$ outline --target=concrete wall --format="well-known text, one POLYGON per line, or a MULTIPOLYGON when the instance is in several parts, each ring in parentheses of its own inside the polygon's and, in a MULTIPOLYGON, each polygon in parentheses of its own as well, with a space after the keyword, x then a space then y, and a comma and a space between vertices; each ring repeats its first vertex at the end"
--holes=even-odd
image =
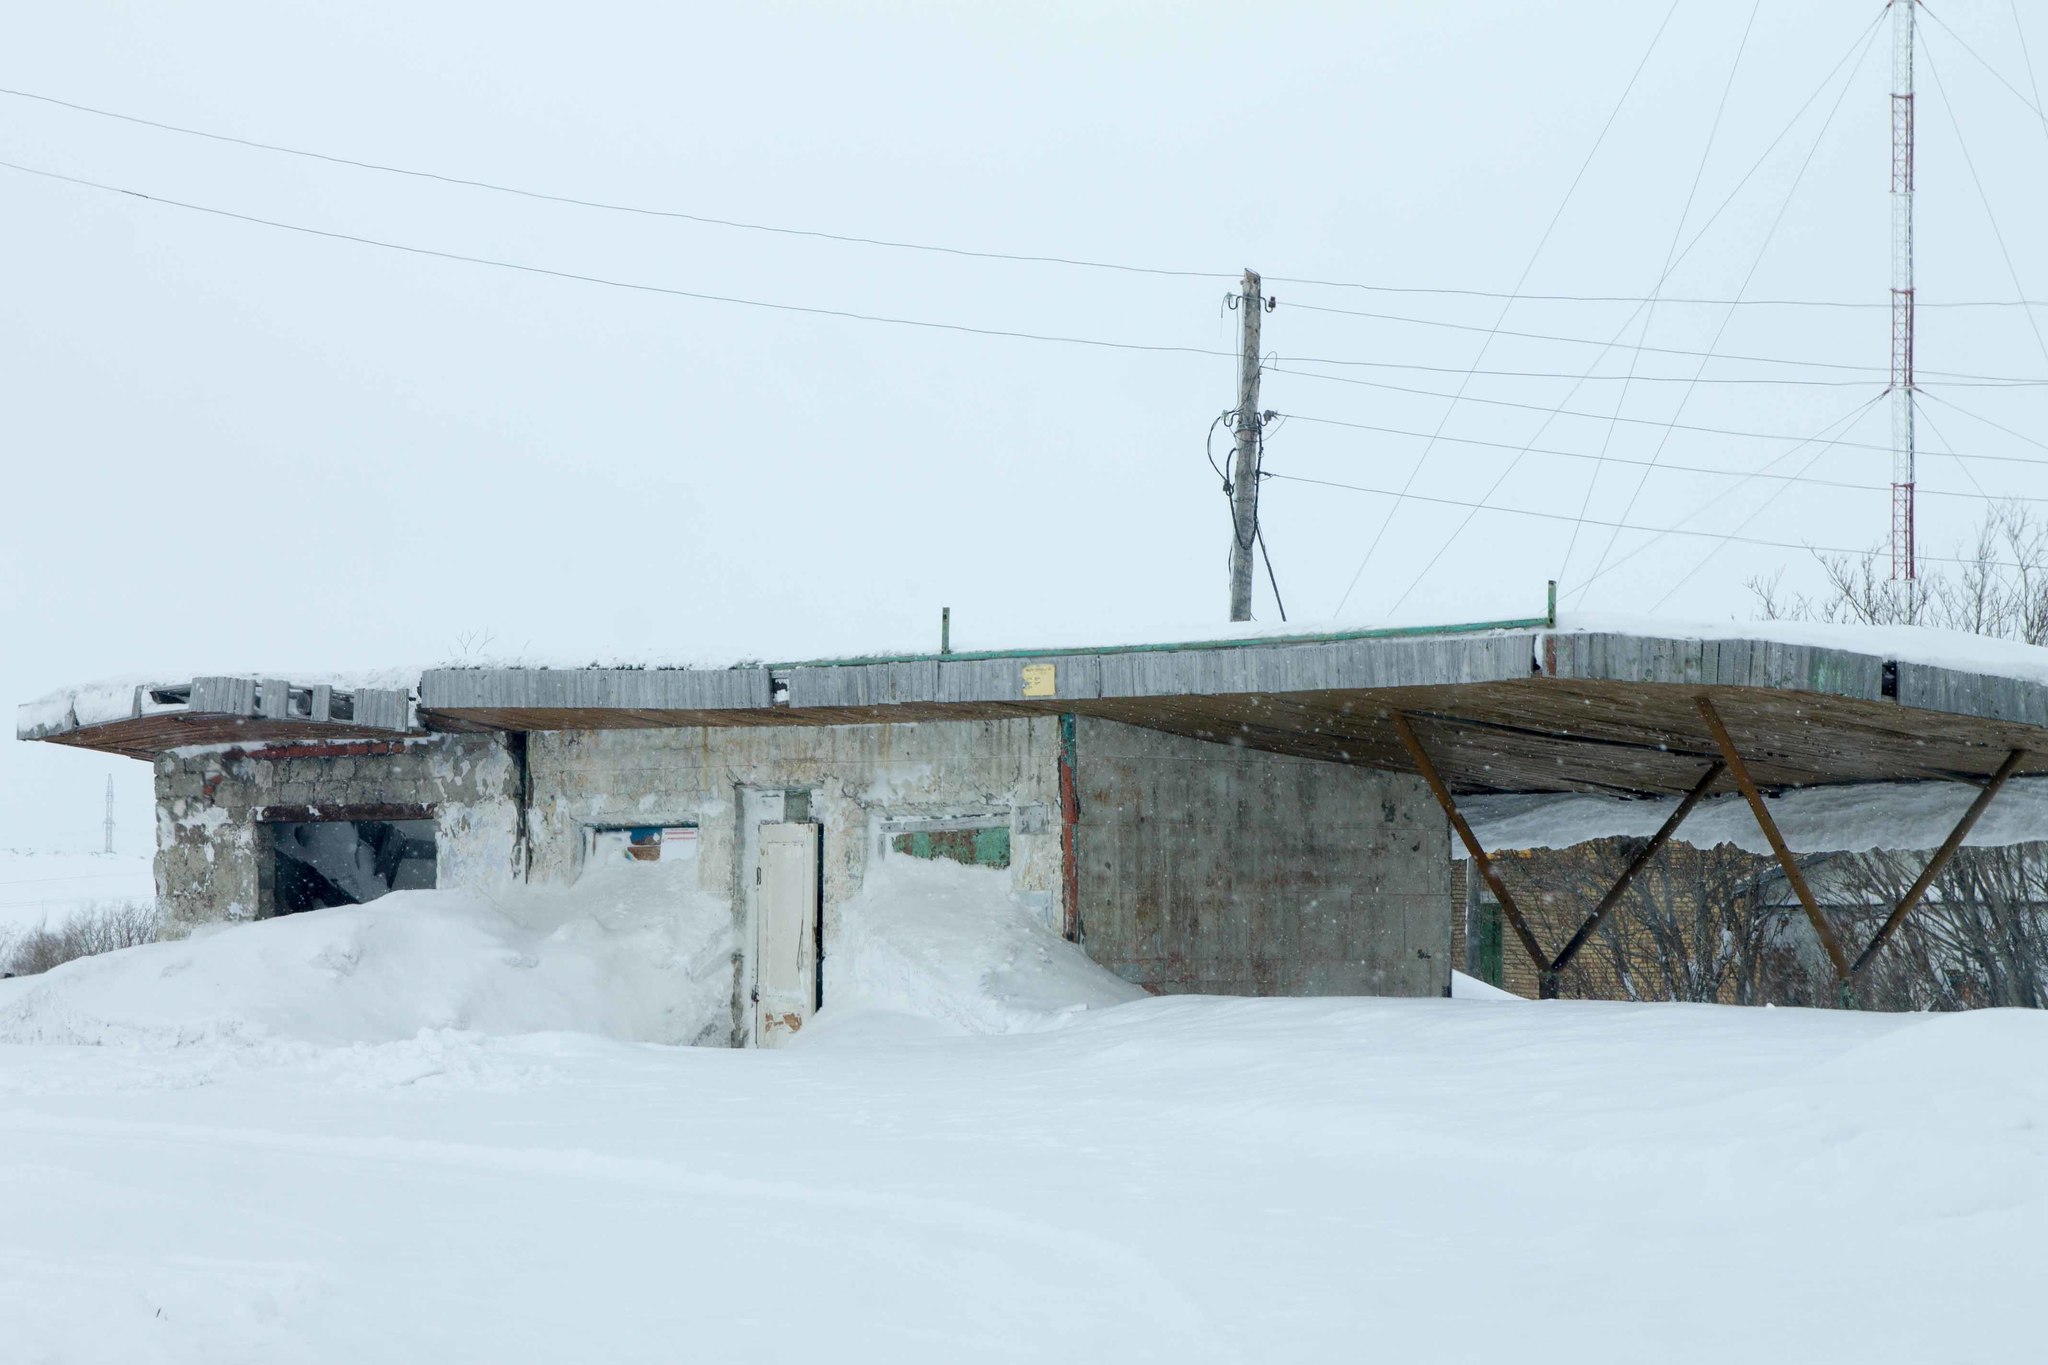
POLYGON ((1262 995, 1364 994, 1438 996, 1448 988, 1451 957, 1449 830, 1445 818, 1418 777, 1265 753, 1084 718, 1077 725, 1079 904, 1083 946, 1095 960, 1152 991, 1262 995))
POLYGON ((831 966, 843 905, 857 895, 887 820, 988 815, 1010 818, 1013 896, 1057 926, 1061 857, 1058 818, 1058 720, 1040 719, 833 727, 755 727, 547 732, 531 735, 529 757, 534 803, 530 818, 534 881, 574 878, 590 826, 694 824, 698 827, 698 869, 704 891, 731 898, 740 953, 735 965, 735 1042, 743 1042, 751 1011, 740 997, 751 976, 751 822, 779 814, 762 806, 761 792, 801 791, 822 831, 824 990, 830 1001, 831 966))
MULTIPOLYGON (((520 746, 498 735, 187 750, 158 760, 158 891, 174 930, 267 912, 263 808, 427 805, 437 812, 440 885, 481 885, 526 874, 535 882, 566 882, 578 876, 592 826, 695 824, 700 889, 733 905, 739 953, 734 972, 735 1039, 744 1037, 751 950, 751 831, 791 792, 821 825, 826 993, 842 907, 857 894, 889 821, 983 816, 1010 826, 1012 894, 1053 928, 1063 924, 1059 719, 1050 717, 867 726, 656 729, 532 733, 520 746)), ((1213 744, 1082 717, 1076 724, 1078 907, 1084 946, 1097 961, 1148 989, 1253 994, 1441 994, 1451 965, 1448 831, 1419 779, 1213 744)))
POLYGON ((265 808, 424 805, 434 807, 438 824, 438 875, 441 885, 483 885, 514 875, 517 776, 504 739, 494 736, 446 735, 426 739, 234 746, 168 752, 155 761, 158 831, 155 878, 168 932, 178 935, 207 922, 249 919, 268 912, 265 887, 271 871, 260 814, 265 808))

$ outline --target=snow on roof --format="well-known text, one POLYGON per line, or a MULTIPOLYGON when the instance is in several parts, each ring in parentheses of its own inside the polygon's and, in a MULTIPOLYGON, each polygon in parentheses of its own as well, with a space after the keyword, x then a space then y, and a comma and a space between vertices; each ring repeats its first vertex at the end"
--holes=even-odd
POLYGON ((17 706, 17 736, 27 737, 116 722, 153 711, 179 709, 176 705, 155 704, 147 693, 152 690, 185 686, 198 677, 284 678, 296 685, 323 684, 345 693, 379 689, 415 691, 423 670, 414 666, 373 670, 192 670, 123 675, 60 688, 17 706))
MULTIPOLYGON (((1940 846, 1980 788, 1961 782, 1855 783, 1802 788, 1766 797, 1767 805, 1790 849, 1800 853, 1925 850, 1940 846)), ((1677 799, 1630 799, 1583 795, 1510 795, 1464 797, 1459 805, 1486 851, 1561 848, 1604 837, 1650 837, 1676 807, 1677 799)), ((2048 777, 2015 777, 1991 803, 1963 843, 1967 847, 1993 847, 2048 840, 2048 777)), ((1760 855, 1772 852, 1744 798, 1738 792, 1703 799, 1680 827, 1676 839, 1701 848, 1727 843, 1760 855)))
MULTIPOLYGON (((1141 628, 1097 635, 1024 635, 995 646, 957 650, 952 657, 1100 652, 1129 649, 1206 648, 1390 634, 1467 634, 1510 629, 1578 634, 1611 633, 1678 640, 1758 640, 1841 650, 1895 660, 1977 672, 2048 685, 2048 648, 1964 633, 1913 626, 1870 626, 1781 620, 1686 620, 1620 613, 1561 612, 1553 625, 1541 617, 1448 623, 1407 616, 1373 618, 1353 617, 1282 623, 1154 623, 1141 628)), ((185 682, 196 676, 285 677, 296 683, 326 683, 339 689, 416 688, 425 667, 391 667, 382 669, 257 671, 208 669, 134 674, 59 689, 23 705, 19 711, 60 718, 76 706, 80 725, 129 715, 136 687, 185 682)), ((641 651, 629 655, 523 650, 438 661, 432 668, 720 670, 759 663, 769 652, 717 651, 699 645, 685 649, 641 651)), ((923 644, 878 640, 872 648, 840 648, 818 656, 784 650, 782 658, 818 663, 941 657, 923 644)))

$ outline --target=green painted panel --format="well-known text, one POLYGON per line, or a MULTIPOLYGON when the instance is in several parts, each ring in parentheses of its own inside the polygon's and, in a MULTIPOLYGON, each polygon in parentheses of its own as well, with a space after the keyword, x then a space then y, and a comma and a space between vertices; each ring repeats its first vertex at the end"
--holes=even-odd
POLYGON ((1500 988, 1504 981, 1503 938, 1503 916, 1499 904, 1484 901, 1479 907, 1476 964, 1479 978, 1487 984, 1500 988))
POLYGON ((893 851, 917 858, 950 860, 969 865, 996 868, 1008 868, 1011 862, 1010 828, 1006 825, 972 829, 906 832, 894 835, 891 844, 893 851))

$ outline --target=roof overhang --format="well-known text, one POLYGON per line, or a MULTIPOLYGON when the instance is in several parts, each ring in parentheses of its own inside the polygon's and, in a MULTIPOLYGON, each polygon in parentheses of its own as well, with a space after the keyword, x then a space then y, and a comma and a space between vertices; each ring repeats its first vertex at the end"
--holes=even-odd
POLYGON ((1430 635, 1399 633, 1053 653, 918 657, 724 669, 437 669, 422 676, 419 707, 429 727, 541 730, 687 726, 818 725, 974 719, 1073 712, 1245 747, 1396 770, 1413 768, 1390 724, 1395 713, 1407 716, 1455 791, 1665 795, 1686 792, 1717 755, 1696 703, 1708 696, 1739 739, 1756 780, 1771 787, 1984 776, 2015 748, 2037 753, 2020 770, 2048 772, 2048 687, 2026 680, 1889 660, 1878 655, 1763 639, 1686 639, 1622 633, 1530 629, 1430 635))
POLYGON ((506 732, 654 727, 872 724, 1071 714, 1094 716, 1232 745, 1394 770, 1413 770, 1391 721, 1405 715, 1450 787, 1462 793, 1567 791, 1638 796, 1685 793, 1717 756, 1697 703, 1705 696, 1726 722, 1758 783, 1774 787, 1984 777, 2015 749, 2027 751, 2020 772, 2048 772, 2048 685, 2025 678, 1895 660, 1874 652, 1761 638, 1695 639, 1620 631, 1557 630, 1518 622, 1509 628, 1385 631, 1086 650, 934 655, 721 668, 449 668, 424 673, 414 702, 404 691, 338 691, 271 680, 197 679, 187 689, 139 688, 125 713, 24 726, 21 736, 140 756, 187 745, 262 740, 325 740, 442 730, 506 732))
POLYGON ((146 759, 170 749, 219 744, 251 744, 383 738, 422 732, 415 718, 412 695, 404 689, 345 689, 326 684, 297 684, 284 680, 210 675, 182 683, 145 683, 118 690, 94 689, 91 694, 71 694, 62 707, 25 708, 16 736, 146 759))

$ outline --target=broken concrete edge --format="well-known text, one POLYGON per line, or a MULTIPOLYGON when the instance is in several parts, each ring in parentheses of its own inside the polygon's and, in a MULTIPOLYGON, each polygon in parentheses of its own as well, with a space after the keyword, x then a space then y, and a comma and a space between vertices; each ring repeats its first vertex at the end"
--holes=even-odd
POLYGON ((58 693, 17 707, 16 737, 20 740, 52 740, 126 723, 185 717, 218 717, 268 722, 277 726, 304 727, 311 731, 421 733, 415 688, 347 687, 330 683, 296 684, 284 679, 205 674, 184 682, 144 682, 92 685, 58 693))

